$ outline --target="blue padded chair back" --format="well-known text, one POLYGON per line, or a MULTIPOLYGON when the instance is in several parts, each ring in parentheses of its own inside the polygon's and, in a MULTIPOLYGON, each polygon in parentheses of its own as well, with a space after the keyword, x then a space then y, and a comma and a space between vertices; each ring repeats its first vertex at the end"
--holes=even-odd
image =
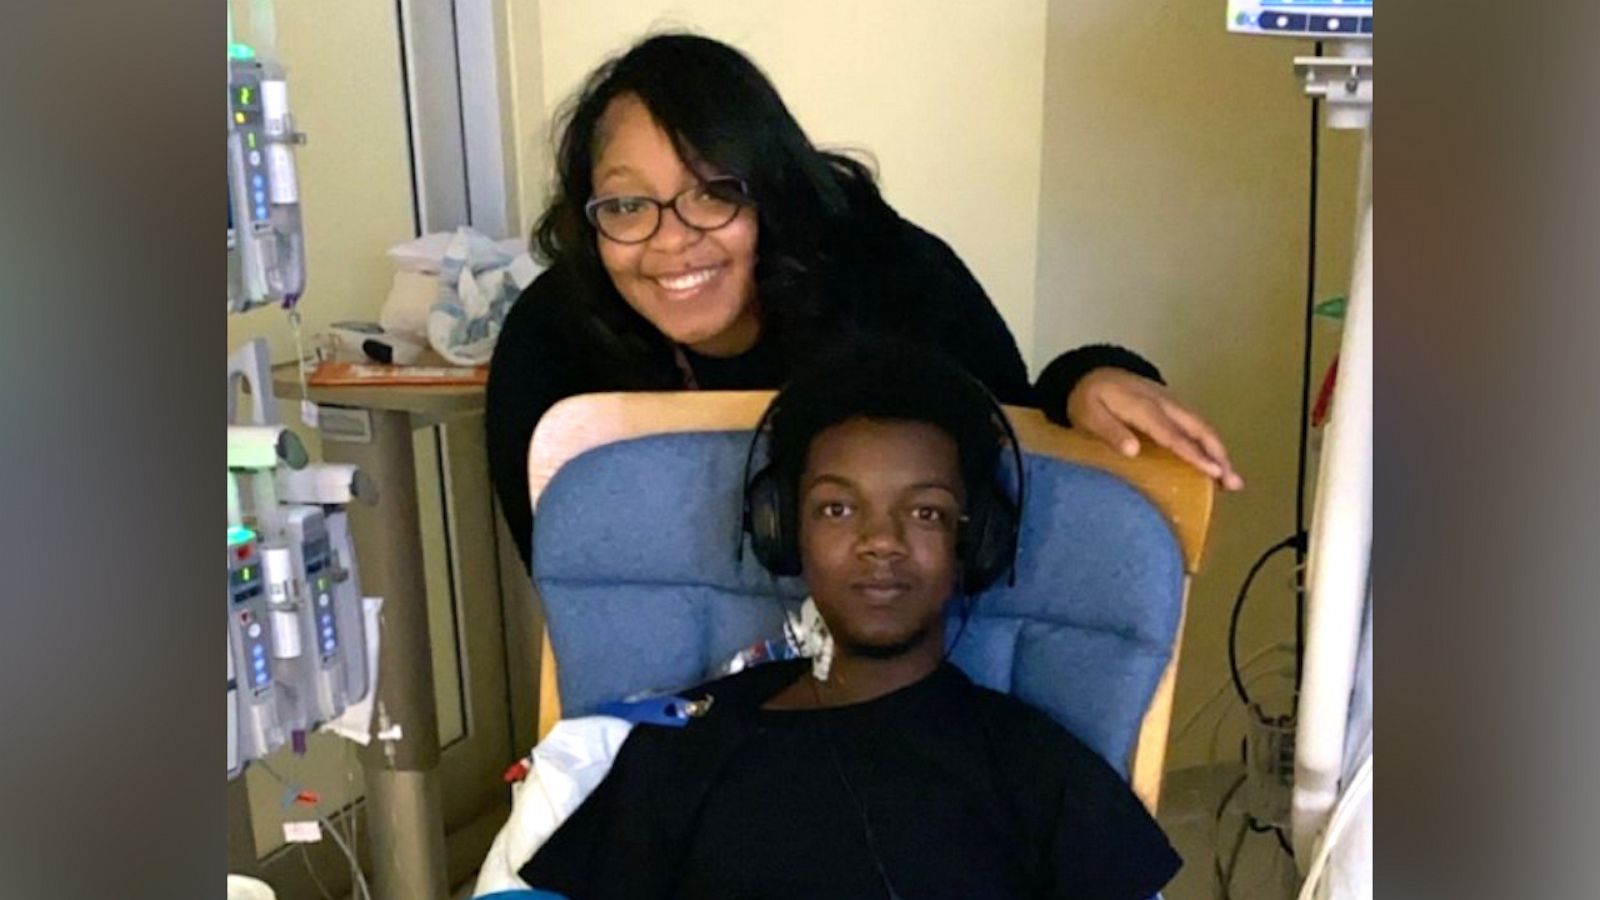
MULTIPOLYGON (((660 434, 606 445, 572 459, 558 471, 541 496, 536 516, 533 568, 556 656, 564 716, 584 716, 605 702, 641 694, 671 691, 698 683, 740 649, 781 633, 782 613, 806 595, 799 579, 773 579, 746 549, 740 561, 741 476, 750 432, 660 434)), ((1181 612, 1184 572, 1179 545, 1159 511, 1133 488, 1103 471, 1027 453, 1028 489, 1015 588, 1003 579, 979 597, 951 659, 977 681, 1043 709, 1124 773, 1146 709, 1170 655, 1181 612)))

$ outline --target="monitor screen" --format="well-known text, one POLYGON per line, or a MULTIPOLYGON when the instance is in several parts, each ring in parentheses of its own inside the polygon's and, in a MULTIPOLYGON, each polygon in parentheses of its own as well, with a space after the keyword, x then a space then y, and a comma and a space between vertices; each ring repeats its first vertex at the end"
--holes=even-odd
POLYGON ((1227 10, 1227 27, 1231 32, 1305 38, 1362 40, 1371 38, 1373 33, 1373 0, 1229 0, 1227 10))

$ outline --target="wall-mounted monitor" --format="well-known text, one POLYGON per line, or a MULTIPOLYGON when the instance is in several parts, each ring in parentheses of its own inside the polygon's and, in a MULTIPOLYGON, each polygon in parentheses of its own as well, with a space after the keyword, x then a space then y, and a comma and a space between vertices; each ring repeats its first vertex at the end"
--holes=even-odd
POLYGON ((1230 31, 1239 33, 1333 40, 1352 40, 1371 39, 1373 32, 1373 0, 1228 0, 1227 26, 1230 31))

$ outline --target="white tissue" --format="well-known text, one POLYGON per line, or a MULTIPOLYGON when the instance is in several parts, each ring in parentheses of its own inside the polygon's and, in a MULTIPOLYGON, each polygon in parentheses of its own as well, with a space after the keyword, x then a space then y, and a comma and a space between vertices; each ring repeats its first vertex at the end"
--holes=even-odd
POLYGON ((450 245, 462 231, 477 236, 494 248, 497 253, 509 259, 525 253, 526 243, 522 238, 513 238, 492 242, 485 236, 471 228, 463 228, 455 232, 435 232, 389 248, 387 252, 398 271, 412 272, 437 276, 442 270, 444 257, 450 245))
POLYGON ((494 344, 511 305, 541 271, 518 239, 494 242, 470 227, 460 227, 438 248, 438 239, 446 235, 430 235, 388 251, 402 271, 437 272, 438 292, 427 316, 427 343, 453 365, 484 365, 494 353, 494 344))
POLYGON ((439 292, 437 273, 426 273, 401 269, 394 273, 391 288, 379 315, 379 324, 387 333, 408 338, 422 344, 428 344, 428 321, 432 306, 438 300, 439 292))

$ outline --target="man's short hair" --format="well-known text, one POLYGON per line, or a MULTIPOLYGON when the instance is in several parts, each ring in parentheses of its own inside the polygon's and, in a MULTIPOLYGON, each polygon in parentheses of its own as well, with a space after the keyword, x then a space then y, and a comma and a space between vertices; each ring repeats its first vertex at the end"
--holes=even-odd
POLYGON ((797 492, 812 440, 825 429, 855 418, 926 423, 946 433, 957 445, 962 479, 969 496, 978 485, 994 480, 1005 439, 995 420, 995 402, 983 386, 937 348, 892 338, 854 339, 822 355, 796 373, 775 399, 767 458, 786 489, 797 492))

